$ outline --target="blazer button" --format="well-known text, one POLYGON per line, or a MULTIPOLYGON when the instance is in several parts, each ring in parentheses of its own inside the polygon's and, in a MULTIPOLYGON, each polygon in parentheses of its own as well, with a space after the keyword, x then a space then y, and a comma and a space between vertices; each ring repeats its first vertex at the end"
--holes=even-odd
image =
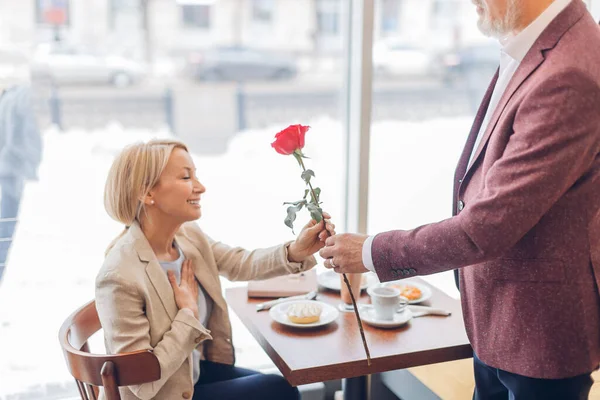
POLYGON ((458 211, 462 211, 463 210, 465 205, 463 201, 461 200, 459 200, 458 205, 458 211))
POLYGON ((404 269, 403 272, 404 275, 407 276, 411 273, 409 271, 408 269, 404 269))
POLYGON ((398 271, 396 269, 392 269, 394 270, 391 270, 391 274, 395 276, 396 276, 398 275, 398 271))
POLYGON ((182 395, 183 398, 186 399, 190 399, 191 397, 191 393, 189 392, 183 392, 182 395))
POLYGON ((416 270, 412 268, 410 268, 409 271, 410 274, 415 274, 416 272, 416 270))

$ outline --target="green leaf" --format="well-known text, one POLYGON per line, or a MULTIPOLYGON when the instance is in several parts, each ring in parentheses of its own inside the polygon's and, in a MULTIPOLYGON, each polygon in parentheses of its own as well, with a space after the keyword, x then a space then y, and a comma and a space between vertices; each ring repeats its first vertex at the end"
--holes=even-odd
POLYGON ((313 171, 309 169, 307 170, 305 170, 301 175, 302 178, 305 182, 307 185, 310 181, 311 177, 315 177, 315 175, 313 171))
POLYGON ((314 193, 316 196, 316 200, 314 195, 313 197, 313 193, 311 191, 311 202, 315 204, 319 204, 319 201, 321 190, 318 186, 317 188, 314 188, 314 193))
POLYGON ((296 206, 298 207, 298 211, 300 211, 304 205, 305 206, 307 204, 307 200, 303 199, 295 202, 285 202, 282 204, 287 205, 291 205, 296 206))
POLYGON ((316 220, 317 224, 319 222, 323 219, 322 210, 318 205, 312 203, 308 203, 307 208, 309 211, 312 219, 316 220))
POLYGON ((305 189, 305 193, 304 194, 303 199, 306 199, 307 196, 310 191, 309 189, 305 189))
POLYGON ((291 230, 292 228, 292 233, 295 234, 295 233, 293 229, 293 222, 294 222, 296 218, 296 214, 299 209, 295 206, 291 206, 287 208, 287 216, 284 221, 284 224, 290 228, 291 230))

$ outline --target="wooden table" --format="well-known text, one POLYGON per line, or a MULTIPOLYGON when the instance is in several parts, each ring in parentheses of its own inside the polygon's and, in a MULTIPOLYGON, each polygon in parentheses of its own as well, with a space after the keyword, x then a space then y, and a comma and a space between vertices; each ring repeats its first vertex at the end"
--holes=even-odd
MULTIPOLYGON (((297 329, 279 324, 271 319, 268 311, 256 312, 255 305, 266 299, 248 299, 245 286, 226 290, 226 297, 229 305, 290 383, 294 386, 337 379, 344 379, 344 399, 366 399, 367 378, 369 374, 461 359, 472 357, 472 350, 467 338, 461 313, 460 303, 432 286, 433 296, 424 304, 446 309, 452 312, 450 317, 426 316, 415 318, 406 326, 394 329, 379 329, 363 323, 367 342, 371 353, 372 363, 368 367, 362 342, 354 313, 341 313, 336 322, 315 329, 297 329)), ((337 306, 340 302, 339 293, 322 289, 316 299, 337 306)), ((369 297, 363 292, 359 302, 368 303, 369 297)))

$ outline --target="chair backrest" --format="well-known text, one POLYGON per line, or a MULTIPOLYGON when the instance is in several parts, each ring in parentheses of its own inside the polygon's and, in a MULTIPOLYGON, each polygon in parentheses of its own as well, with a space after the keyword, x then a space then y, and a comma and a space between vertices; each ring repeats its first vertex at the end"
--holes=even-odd
POLYGON ((92 335, 101 329, 100 323, 94 301, 91 301, 76 311, 66 319, 60 329, 59 339, 70 373, 75 378, 82 400, 96 400, 98 396, 98 387, 102 386, 107 400, 121 400, 117 387, 140 384, 160 379, 160 366, 158 360, 151 350, 144 350, 114 355, 89 354, 88 340, 92 335))

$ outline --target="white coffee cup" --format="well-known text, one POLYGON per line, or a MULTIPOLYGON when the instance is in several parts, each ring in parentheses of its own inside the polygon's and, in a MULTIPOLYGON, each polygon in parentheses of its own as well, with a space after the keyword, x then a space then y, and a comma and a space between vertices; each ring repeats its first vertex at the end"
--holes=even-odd
POLYGON ((376 318, 382 320, 393 320, 395 314, 401 301, 400 290, 394 287, 376 286, 372 286, 367 289, 368 294, 370 295, 376 318))

